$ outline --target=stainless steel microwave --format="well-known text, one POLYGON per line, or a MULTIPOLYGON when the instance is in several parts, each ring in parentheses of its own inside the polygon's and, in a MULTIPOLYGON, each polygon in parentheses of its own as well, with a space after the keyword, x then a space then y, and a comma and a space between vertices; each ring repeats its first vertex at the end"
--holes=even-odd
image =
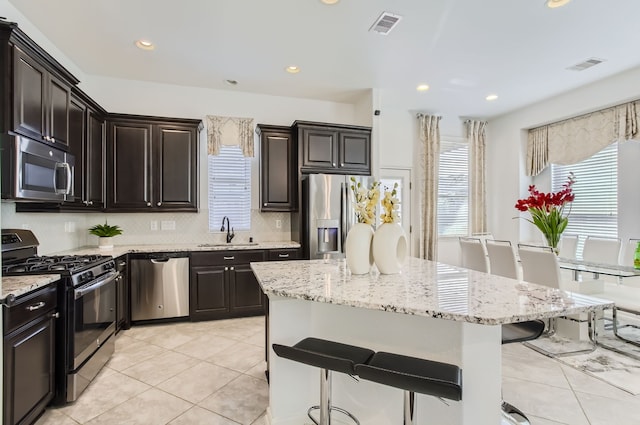
POLYGON ((75 161, 74 156, 60 149, 24 137, 3 135, 2 146, 2 197, 7 199, 43 201, 69 201, 74 199, 73 181, 75 161))

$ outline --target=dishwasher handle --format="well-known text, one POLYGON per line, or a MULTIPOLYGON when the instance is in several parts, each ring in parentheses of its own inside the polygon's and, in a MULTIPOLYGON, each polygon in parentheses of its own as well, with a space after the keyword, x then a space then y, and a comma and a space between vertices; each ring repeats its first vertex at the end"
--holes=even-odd
POLYGON ((155 264, 162 263, 166 263, 171 259, 169 258, 149 258, 150 262, 154 263, 155 264))

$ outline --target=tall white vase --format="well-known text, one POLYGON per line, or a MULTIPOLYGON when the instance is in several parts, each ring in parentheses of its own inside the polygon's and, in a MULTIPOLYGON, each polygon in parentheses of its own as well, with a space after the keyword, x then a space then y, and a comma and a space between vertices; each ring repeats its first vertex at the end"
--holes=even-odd
POLYGON ((371 225, 363 223, 357 223, 349 230, 345 243, 345 252, 347 265, 352 274, 368 274, 373 264, 373 257, 371 248, 374 232, 371 225))
POLYGON ((406 236, 402 227, 399 223, 383 223, 375 232, 372 245, 375 263, 378 269, 381 274, 390 274, 399 273, 402 266, 406 260, 407 250, 407 241, 406 236))

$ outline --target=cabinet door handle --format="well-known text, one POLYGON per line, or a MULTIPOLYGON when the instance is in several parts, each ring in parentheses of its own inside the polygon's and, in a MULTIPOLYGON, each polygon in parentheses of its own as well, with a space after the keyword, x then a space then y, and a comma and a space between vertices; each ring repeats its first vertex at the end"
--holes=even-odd
POLYGON ((229 267, 225 267, 225 269, 223 270, 228 271, 229 269, 229 267))
POLYGON ((151 202, 147 202, 146 206, 147 205, 149 207, 153 206, 152 205, 151 202))
POLYGON ((47 304, 43 301, 37 303, 26 307, 26 310, 30 311, 34 311, 42 308, 47 304))
POLYGON ((162 204, 162 202, 157 202, 157 206, 161 206, 162 204))
POLYGON ((60 313, 58 312, 54 312, 56 313, 52 313, 51 316, 53 318, 58 319, 60 317, 60 313))
POLYGON ((88 201, 88 205, 93 205, 93 201, 88 201))
POLYGON ((224 258, 223 256, 224 260, 234 260, 235 258, 235 256, 224 256, 224 258))
POLYGON ((230 270, 233 271, 234 269, 234 267, 230 267, 230 270))
POLYGON ((266 207, 267 205, 267 203, 264 203, 263 206, 266 207))
POLYGON ((340 166, 343 167, 346 165, 343 163, 341 163, 340 166))
POLYGON ((56 142, 55 138, 51 137, 50 140, 53 144, 54 143, 56 142))
POLYGON ((336 163, 335 162, 331 164, 333 165, 331 166, 336 167, 336 163))
POLYGON ((289 254, 279 254, 278 257, 281 258, 288 258, 289 256, 289 254))

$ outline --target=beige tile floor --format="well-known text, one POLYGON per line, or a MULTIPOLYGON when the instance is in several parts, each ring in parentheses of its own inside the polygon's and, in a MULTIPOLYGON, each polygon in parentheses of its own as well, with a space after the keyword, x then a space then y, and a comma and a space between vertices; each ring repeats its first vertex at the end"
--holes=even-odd
MULTIPOLYGON (((268 401, 268 391, 264 373, 264 317, 218 321, 137 326, 119 334, 116 344, 116 353, 98 377, 75 404, 59 408, 48 409, 36 425, 116 424, 169 425, 266 425, 264 414, 268 401)), ((640 425, 640 396, 634 396, 518 344, 503 346, 503 397, 527 413, 533 425, 640 425)))

